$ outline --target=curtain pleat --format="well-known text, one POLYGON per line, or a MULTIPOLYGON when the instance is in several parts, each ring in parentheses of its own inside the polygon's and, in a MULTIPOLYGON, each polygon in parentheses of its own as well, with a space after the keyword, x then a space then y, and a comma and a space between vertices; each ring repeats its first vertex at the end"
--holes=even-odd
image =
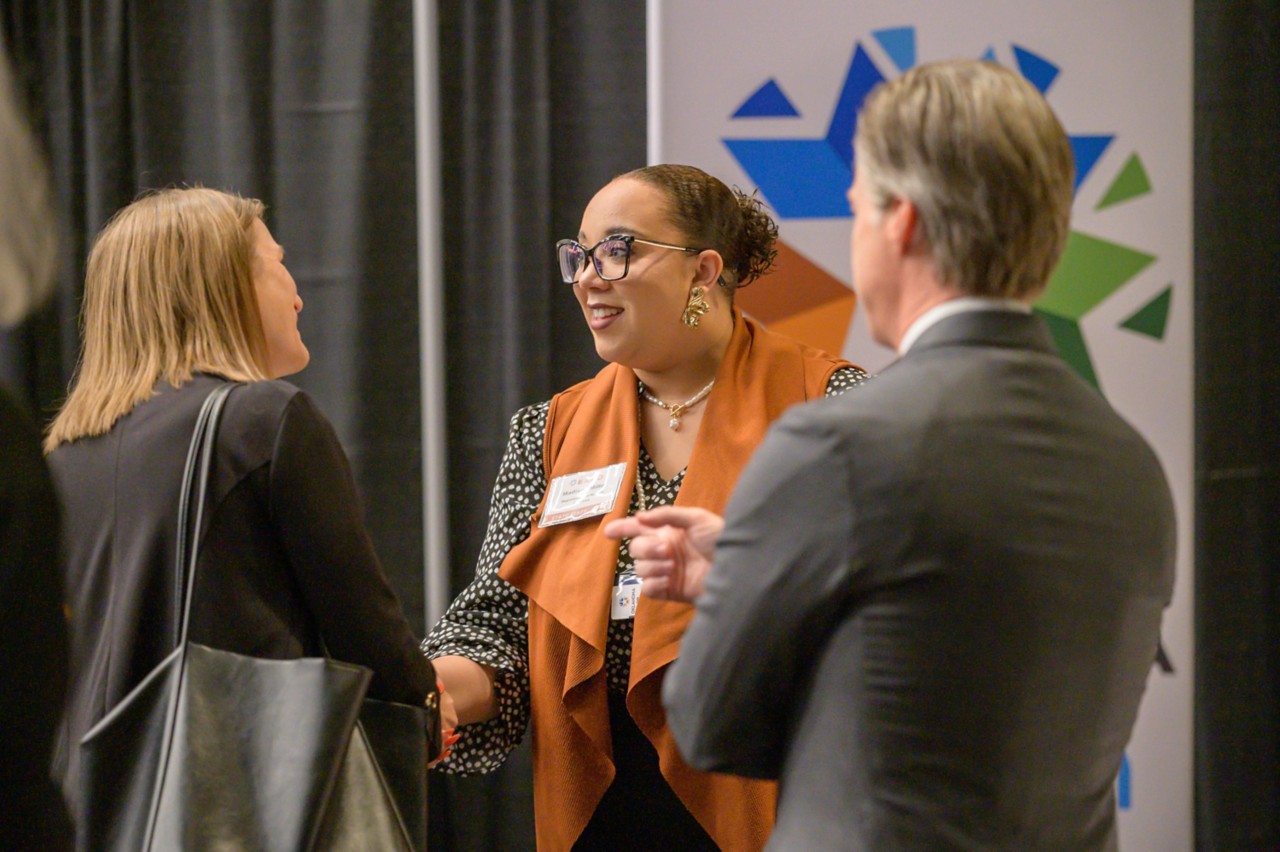
POLYGON ((1244 0, 1197 0, 1195 7, 1195 88, 1196 638, 1195 695, 1197 848, 1209 850, 1280 849, 1280 439, 1280 216, 1280 32, 1280 3, 1244 0))
POLYGON ((57 299, 23 327, 0 336, 5 380, 21 389, 48 417, 64 394, 78 353, 77 322, 85 261, 91 241, 112 213, 147 188, 199 184, 259 197, 268 205, 267 222, 283 246, 305 305, 299 323, 313 360, 293 381, 313 394, 333 422, 349 454, 366 501, 371 535, 412 624, 422 624, 422 538, 412 21, 411 0, 271 0, 185 0, 11 0, 3 8, 4 36, 29 95, 36 123, 46 138, 59 209, 61 273, 57 299))
MULTIPOLYGON (((485 529, 491 491, 514 411, 594 374, 602 366, 570 288, 559 280, 553 255, 554 241, 577 234, 583 209, 595 191, 619 173, 644 165, 646 152, 645 7, 643 0, 579 0, 475 3, 468 0, 440 0, 439 9, 445 287, 452 585, 455 594, 470 582, 485 529)), ((527 743, 494 775, 460 778, 432 775, 432 848, 455 850, 533 850, 531 763, 527 743)))

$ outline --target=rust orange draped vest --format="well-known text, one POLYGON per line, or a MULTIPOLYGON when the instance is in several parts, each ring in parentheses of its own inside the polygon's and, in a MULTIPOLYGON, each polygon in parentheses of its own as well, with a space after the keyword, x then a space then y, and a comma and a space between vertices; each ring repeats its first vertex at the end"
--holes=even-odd
MULTIPOLYGON (((619 545, 600 534, 603 523, 626 515, 635 480, 639 448, 637 378, 631 369, 611 364, 594 377, 555 396, 550 404, 544 442, 544 468, 548 483, 556 477, 624 462, 628 465, 613 510, 602 516, 539 529, 546 498, 533 516, 530 536, 508 554, 498 573, 527 595, 536 831, 539 850, 568 850, 573 845, 614 777, 605 670, 606 640, 619 545)), ((789 406, 822 396, 833 372, 847 363, 771 332, 735 311, 734 331, 717 375, 676 502, 722 512, 737 478, 773 420, 789 406)), ((681 637, 694 611, 692 606, 641 597, 635 617, 627 706, 637 725, 657 749, 662 773, 681 800, 720 847, 727 850, 761 849, 773 825, 776 791, 773 783, 691 770, 679 756, 660 701, 663 671, 676 657, 681 637)))

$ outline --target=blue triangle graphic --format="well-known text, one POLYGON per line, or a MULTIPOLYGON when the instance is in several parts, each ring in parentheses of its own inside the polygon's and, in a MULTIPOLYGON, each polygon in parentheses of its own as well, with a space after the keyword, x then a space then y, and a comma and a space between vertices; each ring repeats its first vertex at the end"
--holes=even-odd
POLYGON ((769 117, 797 117, 799 113, 781 89, 775 80, 771 78, 762 85, 750 96, 742 104, 733 114, 732 118, 769 117))
POLYGON ((916 48, 914 27, 900 27, 873 31, 873 35, 900 70, 905 71, 915 66, 916 62, 916 48))
POLYGON ((988 47, 986 51, 981 55, 980 60, 996 63, 997 61, 993 47, 988 47))
POLYGON ((1042 57, 1014 44, 1013 49, 1019 69, 1023 76, 1037 88, 1042 94, 1046 93, 1058 74, 1060 69, 1055 65, 1042 57))
POLYGON ((849 218, 850 214, 846 193, 852 179, 852 141, 858 110, 869 91, 885 79, 862 45, 858 42, 826 133, 822 138, 722 139, 724 143, 781 219, 849 218))
POLYGON ((845 165, 850 166, 853 160, 852 141, 856 123, 857 113, 870 90, 885 79, 859 41, 852 59, 825 138, 845 165))
POLYGON ((1077 190, 1091 171, 1114 138, 1114 135, 1074 136, 1069 137, 1075 163, 1075 179, 1074 190, 1077 190))

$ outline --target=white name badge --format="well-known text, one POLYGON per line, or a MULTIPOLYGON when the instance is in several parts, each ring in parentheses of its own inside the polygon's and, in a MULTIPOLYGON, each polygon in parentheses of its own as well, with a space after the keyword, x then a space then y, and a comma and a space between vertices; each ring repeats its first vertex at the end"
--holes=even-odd
POLYGON ((629 573, 618 576, 613 591, 613 598, 611 608, 611 620, 617 620, 631 619, 635 617, 642 586, 640 578, 634 574, 629 573))
POLYGON ((568 474, 554 478, 550 484, 543 514, 538 526, 543 527, 571 522, 607 513, 614 507, 626 467, 624 462, 598 469, 568 474))

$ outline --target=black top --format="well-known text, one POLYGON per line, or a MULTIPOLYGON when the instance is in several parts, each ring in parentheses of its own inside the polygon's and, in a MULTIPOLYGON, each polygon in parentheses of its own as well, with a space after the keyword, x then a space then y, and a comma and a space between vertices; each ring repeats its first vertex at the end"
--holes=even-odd
MULTIPOLYGON (((420 705, 434 686, 434 668, 425 660, 384 575, 363 524, 363 511, 348 462, 331 426, 306 393, 283 381, 249 383, 232 391, 223 413, 210 478, 189 639, 204 645, 259 657, 283 659, 320 655, 321 634, 331 657, 372 668, 371 697, 420 705)), ((178 390, 165 384, 104 435, 61 446, 48 457, 64 504, 68 600, 72 614, 71 689, 58 762, 67 791, 75 788, 78 760, 73 745, 174 648, 179 612, 173 586, 177 502, 186 453, 200 405, 221 379, 201 375, 178 390)))
POLYGON ((38 431, 26 414, 0 388, 0 614, 0 668, 5 678, 0 694, 0 739, 6 752, 0 763, 0 849, 71 849, 71 830, 60 795, 49 777, 50 754, 67 682, 67 634, 57 557, 58 509, 49 473, 41 457, 38 431))

